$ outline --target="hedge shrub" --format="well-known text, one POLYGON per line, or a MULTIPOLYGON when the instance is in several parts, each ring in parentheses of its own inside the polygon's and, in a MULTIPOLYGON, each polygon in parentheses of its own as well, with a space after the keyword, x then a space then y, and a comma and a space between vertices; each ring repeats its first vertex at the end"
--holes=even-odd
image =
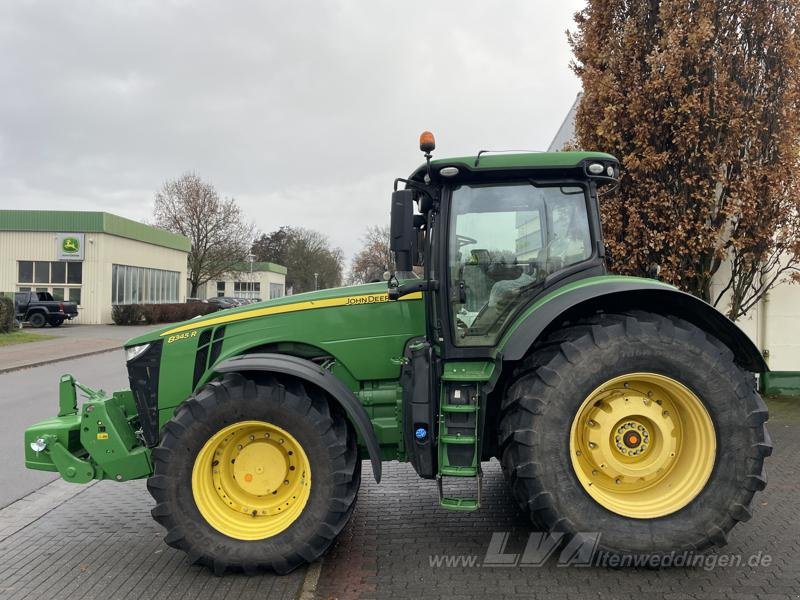
POLYGON ((187 320, 200 315, 204 315, 215 311, 217 309, 212 305, 198 302, 189 303, 143 304, 117 305, 112 307, 112 321, 118 325, 126 325, 170 323, 187 320))
POLYGON ((3 296, 0 299, 0 333, 10 333, 15 327, 15 308, 13 299, 3 296))
POLYGON ((134 325, 139 324, 142 319, 142 315, 140 305, 136 304, 132 304, 130 305, 116 305, 112 306, 112 320, 117 325, 134 325))

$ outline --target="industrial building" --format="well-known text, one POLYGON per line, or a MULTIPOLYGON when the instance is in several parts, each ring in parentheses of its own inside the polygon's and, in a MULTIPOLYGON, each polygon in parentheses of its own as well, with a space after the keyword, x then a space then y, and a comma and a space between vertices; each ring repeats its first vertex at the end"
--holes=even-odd
POLYGON ((286 267, 270 262, 247 262, 239 265, 231 272, 200 286, 197 293, 197 299, 206 299, 214 297, 228 297, 243 298, 253 300, 266 300, 281 297, 290 293, 285 288, 286 267))
POLYGON ((57 299, 72 301, 78 303, 79 315, 74 323, 92 324, 111 323, 112 306, 116 304, 182 302, 186 300, 187 257, 191 246, 189 238, 104 212, 11 210, 0 210, 0 292, 48 291, 57 299))

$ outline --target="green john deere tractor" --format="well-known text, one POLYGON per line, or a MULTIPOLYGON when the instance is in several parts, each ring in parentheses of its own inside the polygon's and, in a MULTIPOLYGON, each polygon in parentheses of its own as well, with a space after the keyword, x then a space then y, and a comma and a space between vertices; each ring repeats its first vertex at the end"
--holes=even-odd
POLYGON ((216 571, 271 569, 282 574, 323 554, 351 516, 360 484, 362 459, 369 459, 373 477, 380 482, 383 461, 408 461, 422 478, 437 481, 441 506, 465 512, 481 507, 481 463, 497 456, 516 500, 537 527, 571 536, 598 531, 600 549, 616 554, 697 551, 723 544, 732 526, 751 517, 754 493, 766 485, 763 462, 773 447, 764 425, 768 415, 752 375, 768 369, 757 349, 737 327, 709 305, 660 281, 607 275, 599 213, 598 190, 619 180, 619 164, 613 156, 596 152, 496 154, 432 160, 433 137, 426 132, 420 140, 427 161, 407 179, 396 179, 391 208, 391 244, 397 268, 390 281, 279 298, 195 319, 129 340, 126 347, 130 389, 108 394, 87 388, 66 374, 61 380, 58 416, 30 427, 25 434, 26 467, 59 472, 66 481, 146 479, 156 503, 151 515, 166 528, 166 542, 216 571), (79 406, 77 389, 87 396, 79 406))

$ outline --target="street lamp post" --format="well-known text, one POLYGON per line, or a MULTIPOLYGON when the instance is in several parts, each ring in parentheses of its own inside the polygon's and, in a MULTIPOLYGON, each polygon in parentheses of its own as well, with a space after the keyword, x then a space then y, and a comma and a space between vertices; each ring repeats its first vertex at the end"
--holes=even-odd
POLYGON ((250 273, 248 284, 248 288, 253 288, 248 290, 247 298, 254 298, 253 272, 253 266, 255 255, 251 253, 248 256, 249 263, 250 273))

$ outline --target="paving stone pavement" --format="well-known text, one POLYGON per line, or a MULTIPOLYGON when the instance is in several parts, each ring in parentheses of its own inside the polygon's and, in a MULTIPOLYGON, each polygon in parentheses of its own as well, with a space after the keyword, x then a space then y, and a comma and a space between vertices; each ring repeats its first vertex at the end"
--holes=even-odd
POLYGON ((555 557, 542 567, 480 567, 493 532, 509 532, 507 553, 522 553, 531 528, 510 497, 497 461, 484 465, 483 507, 474 513, 457 513, 438 508, 435 482, 419 480, 409 464, 384 463, 383 483, 376 485, 365 464, 358 501, 353 517, 323 562, 317 598, 345 600, 360 598, 437 598, 482 599, 521 598, 574 599, 595 598, 734 599, 800 599, 800 418, 800 401, 793 407, 781 407, 781 420, 769 423, 776 450, 767 465, 769 482, 765 491, 756 496, 757 506, 752 521, 738 525, 729 536, 729 544, 718 553, 740 555, 742 562, 759 553, 772 557, 769 566, 752 567, 674 568, 664 570, 559 567, 555 557), (476 566, 431 567, 431 557, 476 557, 476 566))
MULTIPOLYGON (((27 497, 0 512, 0 597, 4 600, 38 599, 59 600, 63 599, 142 600, 167 598, 180 599, 297 598, 306 570, 300 569, 285 577, 266 574, 255 578, 233 573, 217 578, 206 568, 189 565, 183 553, 167 546, 162 539, 165 530, 151 518, 149 511, 154 504, 142 481, 119 483, 104 481, 83 488, 57 480, 56 499, 63 499, 66 485, 80 492, 60 503, 56 502, 50 511, 21 529, 10 521, 24 519, 25 501, 42 503, 27 497)), ((54 497, 49 489, 40 496, 54 497)))
POLYGON ((11 600, 27 598, 147 599, 156 598, 311 598, 347 600, 353 598, 584 598, 747 599, 800 598, 800 459, 800 403, 782 405, 770 427, 777 450, 768 463, 769 485, 759 496, 754 519, 735 528, 722 554, 771 556, 770 565, 757 567, 676 568, 662 570, 559 567, 554 559, 542 567, 480 567, 493 532, 510 532, 507 552, 521 553, 530 528, 509 497, 497 462, 485 465, 484 506, 474 513, 457 513, 438 508, 435 482, 420 480, 409 465, 385 463, 383 484, 376 485, 365 462, 361 490, 353 518, 323 561, 315 595, 302 592, 306 569, 299 569, 285 578, 267 574, 255 577, 233 574, 217 579, 205 568, 188 565, 184 555, 162 543, 163 530, 148 515, 153 502, 141 481, 120 484, 106 481, 81 487, 58 481, 0 511, 0 598, 11 600), (476 566, 431 566, 431 557, 476 557, 476 566))

